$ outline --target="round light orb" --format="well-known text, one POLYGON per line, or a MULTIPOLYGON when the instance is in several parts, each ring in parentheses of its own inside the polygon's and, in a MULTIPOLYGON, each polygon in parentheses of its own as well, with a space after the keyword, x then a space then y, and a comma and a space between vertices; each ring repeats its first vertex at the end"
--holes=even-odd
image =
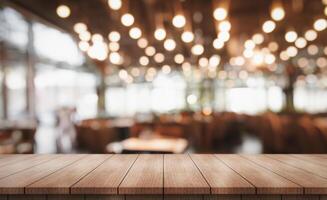
POLYGON ((274 52, 278 50, 279 46, 277 42, 270 42, 268 45, 269 50, 272 52, 274 52))
POLYGON ((297 38, 295 42, 295 46, 298 48, 304 48, 307 44, 307 42, 305 38, 301 37, 297 38))
POLYGON ((74 31, 79 34, 83 32, 87 31, 87 27, 86 24, 85 24, 81 22, 77 23, 76 23, 73 28, 74 28, 74 31))
POLYGON ((122 1, 120 0, 108 0, 108 4, 111 9, 114 10, 119 10, 122 6, 122 1))
POLYGON ((59 5, 56 10, 57 15, 61 18, 66 18, 70 16, 71 12, 70 8, 68 6, 64 5, 59 5))
POLYGON ((90 32, 86 31, 84 31, 80 33, 79 36, 80 40, 85 41, 89 41, 91 39, 91 35, 90 32))
POLYGON ((266 33, 271 33, 276 27, 276 23, 274 21, 270 20, 267 21, 266 20, 262 26, 262 30, 266 33))
POLYGON ((174 61, 178 64, 182 64, 184 61, 184 56, 181 54, 176 54, 174 57, 174 61))
POLYGON ((147 39, 143 38, 139 38, 141 39, 138 39, 137 44, 139 47, 144 49, 145 48, 148 46, 148 42, 147 39))
POLYGON ((290 58, 287 52, 286 51, 282 51, 280 54, 280 59, 284 61, 290 60, 288 59, 290 58))
POLYGON ((95 34, 93 34, 92 37, 92 42, 95 43, 100 42, 98 43, 103 42, 103 36, 97 33, 95 34))
POLYGON ((252 49, 245 49, 243 52, 243 56, 246 58, 250 58, 253 57, 254 53, 252 49))
POLYGON ((128 73, 125 69, 121 69, 121 71, 120 69, 118 74, 119 78, 123 80, 127 79, 128 75, 128 73))
POLYGON ((176 47, 176 42, 172 39, 166 39, 164 43, 164 48, 168 51, 173 51, 176 47))
POLYGON ((318 19, 315 21, 313 26, 316 31, 322 31, 326 29, 327 27, 327 20, 322 18, 318 19))
POLYGON ((196 103, 197 101, 198 100, 196 95, 192 94, 191 94, 187 96, 187 103, 191 105, 196 103))
POLYGON ((142 35, 142 30, 141 32, 140 28, 136 27, 134 27, 130 29, 129 34, 132 39, 139 39, 142 35))
POLYGON ((285 16, 285 12, 283 8, 281 7, 277 7, 273 9, 272 8, 271 15, 272 19, 276 20, 274 21, 279 21, 283 19, 285 16))
POLYGON ((134 21, 134 19, 133 15, 129 14, 131 13, 125 13, 127 14, 122 15, 121 19, 121 23, 125 26, 128 27, 132 25, 133 25, 134 21))
POLYGON ((118 42, 119 41, 121 37, 120 33, 116 31, 113 31, 108 34, 108 39, 112 42, 118 42))
POLYGON ((118 42, 110 42, 108 46, 109 46, 109 50, 113 52, 115 52, 119 50, 120 48, 120 46, 118 42))
POLYGON ((196 55, 200 55, 203 54, 204 50, 204 49, 203 45, 199 44, 195 44, 197 45, 194 45, 191 49, 192 54, 196 55))
POLYGON ((163 62, 165 58, 164 54, 160 53, 156 53, 154 56, 154 61, 158 63, 162 63, 163 62))
POLYGON ((227 32, 231 30, 231 23, 229 21, 225 20, 221 22, 220 22, 218 27, 219 31, 227 32))
POLYGON ((307 30, 305 33, 305 35, 304 35, 306 40, 310 41, 314 41, 317 37, 317 32, 315 30, 309 29, 311 30, 307 30))
POLYGON ((255 48, 255 44, 253 40, 246 40, 244 44, 244 47, 247 49, 254 49, 255 48))
POLYGON ((118 65, 122 63, 122 59, 119 53, 117 52, 113 52, 109 54, 109 59, 112 64, 114 64, 118 65))
POLYGON ((89 45, 90 46, 88 42, 84 41, 80 41, 78 45, 81 51, 85 52, 89 49, 89 45))
POLYGON ((154 35, 155 39, 159 40, 160 41, 164 40, 166 36, 166 32, 165 29, 161 28, 159 28, 155 30, 154 35))
POLYGON ((293 46, 289 46, 286 50, 287 55, 290 57, 295 57, 296 56, 298 52, 297 48, 293 46))
POLYGON ((308 46, 307 50, 308 54, 313 55, 314 55, 318 54, 319 50, 319 49, 316 45, 312 44, 308 46))
POLYGON ((205 57, 201 57, 198 62, 199 62, 199 66, 202 67, 207 67, 209 64, 209 60, 205 57))
POLYGON ((144 66, 148 65, 149 63, 149 58, 145 56, 141 56, 139 60, 139 63, 144 66))
POLYGON ((255 44, 262 44, 264 41, 264 37, 261 33, 257 33, 253 35, 252 40, 253 40, 255 44))
POLYGON ((222 39, 216 38, 213 42, 213 47, 216 49, 222 49, 224 46, 224 41, 220 40, 222 39))
POLYGON ((274 55, 273 54, 269 54, 265 56, 264 61, 266 64, 273 64, 274 63, 276 59, 274 55))
POLYGON ((220 63, 220 56, 218 55, 212 55, 209 60, 209 65, 212 66, 217 67, 220 63))
POLYGON ((194 34, 193 33, 189 31, 186 31, 182 33, 181 38, 183 42, 188 43, 192 42, 194 39, 194 34))
POLYGON ((324 57, 319 57, 316 61, 316 65, 320 68, 325 68, 327 65, 327 59, 324 57))
POLYGON ((145 48, 145 54, 148 56, 152 56, 156 53, 156 49, 152 46, 149 46, 145 48))
POLYGON ((298 36, 296 32, 294 31, 288 31, 285 35, 285 40, 290 43, 294 42, 296 40, 298 36))
POLYGON ((182 15, 177 15, 175 16, 174 16, 172 21, 173 25, 177 28, 181 28, 185 26, 186 22, 186 20, 184 16, 182 15))
POLYGON ((223 31, 225 32, 219 32, 218 34, 218 38, 222 40, 223 42, 227 42, 230 38, 230 33, 228 32, 223 31))
POLYGON ((165 74, 169 74, 171 71, 171 67, 168 65, 163 65, 161 70, 163 70, 161 71, 165 74))
POLYGON ((228 13, 226 9, 221 7, 219 7, 215 9, 213 15, 216 20, 220 21, 224 20, 227 16, 228 13))

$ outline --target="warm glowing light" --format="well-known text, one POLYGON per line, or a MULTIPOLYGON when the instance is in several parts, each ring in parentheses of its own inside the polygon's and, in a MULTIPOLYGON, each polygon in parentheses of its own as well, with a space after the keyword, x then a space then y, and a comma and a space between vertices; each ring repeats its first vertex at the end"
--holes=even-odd
POLYGON ((103 38, 102 35, 95 33, 97 34, 93 34, 92 37, 92 42, 95 43, 99 42, 103 42, 103 38))
POLYGON ((202 109, 202 113, 207 116, 211 115, 212 113, 212 108, 208 107, 206 107, 202 109))
POLYGON ((285 40, 290 43, 294 42, 296 40, 298 36, 296 32, 294 31, 288 31, 285 35, 285 40))
POLYGON ((78 22, 80 23, 76 23, 74 26, 74 31, 77 33, 81 34, 83 32, 87 31, 87 27, 84 23, 78 22))
POLYGON ((220 22, 218 27, 219 31, 227 32, 230 31, 231 27, 231 23, 229 21, 225 20, 221 22, 220 22))
POLYGON ((118 52, 112 52, 111 54, 110 52, 109 58, 110 62, 114 64, 117 64, 118 65, 122 63, 122 58, 118 52))
POLYGON ((166 33, 165 29, 161 28, 159 28, 155 30, 154 35, 155 38, 160 41, 164 39, 165 39, 166 35, 166 33))
POLYGON ((109 50, 115 52, 119 50, 120 48, 120 46, 118 42, 110 42, 109 45, 109 50))
POLYGON ((171 67, 168 65, 163 65, 161 70, 163 70, 161 71, 165 74, 169 74, 171 71, 171 67))
POLYGON ((196 55, 200 55, 203 54, 204 50, 204 49, 203 45, 199 44, 195 44, 197 45, 194 45, 191 49, 192 54, 196 55))
POLYGON ((286 61, 290 58, 289 57, 286 51, 282 51, 280 54, 280 59, 284 61, 286 61))
POLYGON ((193 94, 191 94, 187 96, 187 100, 188 104, 192 104, 191 105, 196 103, 197 101, 197 96, 193 94))
POLYGON ((258 52, 257 52, 255 53, 254 54, 252 60, 252 61, 255 65, 259 65, 263 64, 264 60, 264 57, 262 53, 258 52))
POLYGON ((176 42, 172 39, 166 39, 164 43, 164 48, 168 51, 173 51, 176 47, 176 42))
POLYGON ((325 68, 327 65, 327 59, 323 57, 319 57, 316 61, 316 65, 320 68, 325 68))
POLYGON ((216 49, 222 49, 224 46, 224 41, 220 40, 222 39, 216 38, 213 42, 213 47, 216 49))
POLYGON ((162 63, 164 61, 165 57, 162 53, 158 53, 154 55, 154 61, 158 63, 162 63))
POLYGON ((273 9, 272 8, 271 15, 272 19, 276 20, 274 21, 279 21, 283 19, 285 16, 285 12, 283 8, 281 7, 277 7, 273 9))
POLYGON ((122 6, 122 1, 120 0, 108 0, 108 4, 111 9, 115 10, 119 10, 122 6))
POLYGON ((218 34, 218 38, 222 40, 224 42, 228 41, 230 37, 230 36, 229 32, 219 32, 218 34))
POLYGON ((311 44, 313 45, 309 45, 307 49, 307 51, 310 55, 314 55, 318 54, 319 50, 319 48, 315 45, 311 44))
POLYGON ((209 64, 209 60, 205 57, 201 57, 198 62, 199 62, 199 66, 202 67, 207 67, 209 64))
POLYGON ((138 77, 140 75, 140 71, 139 68, 135 67, 134 66, 131 70, 131 74, 135 77, 138 77))
POLYGON ((227 17, 227 13, 228 14, 226 9, 221 7, 217 8, 214 10, 214 11, 213 15, 215 19, 219 21, 223 20, 227 17))
POLYGON ((181 54, 176 54, 174 57, 174 61, 178 64, 182 64, 184 61, 184 56, 181 54))
POLYGON ((268 45, 269 50, 273 52, 277 51, 279 47, 279 45, 275 42, 270 42, 268 45))
POLYGON ((139 62, 141 65, 145 66, 149 64, 149 58, 145 56, 141 56, 143 57, 140 57, 139 62))
POLYGON ((293 46, 289 46, 286 50, 287 55, 290 57, 295 57, 296 56, 298 52, 297 48, 293 46))
POLYGON ((123 80, 127 79, 128 75, 128 72, 124 69, 120 69, 122 70, 119 70, 118 76, 123 80))
POLYGON ((317 37, 317 32, 314 30, 311 29, 305 32, 305 39, 309 41, 314 41, 317 37))
POLYGON ((254 49, 255 47, 255 42, 254 44, 253 40, 246 40, 244 44, 244 47, 247 49, 254 49))
POLYGON ((61 5, 57 7, 56 11, 58 16, 62 18, 66 18, 70 16, 71 12, 70 8, 68 6, 64 5, 61 5))
POLYGON ((138 39, 137 44, 140 48, 146 48, 148 44, 148 43, 147 39, 143 38, 139 38, 141 39, 138 39))
POLYGON ((264 36, 262 34, 258 33, 257 33, 253 35, 252 40, 253 40, 255 44, 262 44, 264 41, 264 36))
POLYGON ((193 33, 189 31, 186 31, 182 33, 181 38, 183 42, 188 43, 192 42, 194 39, 194 34, 193 33))
POLYGON ((237 56, 235 59, 235 65, 239 66, 243 66, 245 63, 245 59, 241 56, 237 56))
POLYGON ((89 41, 91 39, 91 35, 90 32, 86 31, 84 31, 80 33, 79 36, 80 40, 85 41, 89 41))
POLYGON ((212 66, 217 67, 220 63, 220 56, 218 55, 212 55, 209 60, 209 65, 212 66))
POLYGON ((276 27, 276 23, 274 21, 270 20, 269 20, 265 22, 264 23, 262 27, 263 31, 266 33, 271 33, 276 27))
POLYGON ((134 19, 133 15, 132 15, 128 13, 124 14, 121 18, 121 23, 125 26, 129 27, 130 26, 134 23, 134 19))
POLYGON ((276 59, 274 55, 273 54, 269 54, 264 57, 264 62, 267 64, 273 64, 274 63, 276 59))
POLYGON ((81 51, 85 52, 89 49, 89 45, 90 46, 88 42, 84 41, 80 41, 79 44, 78 44, 81 51))
POLYGON ((115 31, 113 31, 108 34, 108 39, 113 42, 118 42, 119 41, 121 37, 119 32, 115 31))
POLYGON ((252 49, 245 49, 243 52, 243 56, 247 58, 249 58, 253 57, 254 53, 252 49))
POLYGON ((147 48, 146 46, 145 53, 147 56, 152 56, 156 53, 156 49, 152 46, 148 46, 147 48))
POLYGON ((295 41, 295 46, 298 48, 303 48, 307 45, 307 41, 304 39, 306 38, 300 37, 295 41))
POLYGON ((177 28, 181 28, 185 26, 186 22, 186 20, 184 16, 182 15, 178 15, 174 16, 174 17, 172 21, 173 25, 177 28))
POLYGON ((142 32, 138 27, 134 27, 130 29, 129 34, 132 39, 138 39, 142 36, 142 32))
POLYGON ((321 19, 317 19, 314 23, 314 29, 317 31, 322 31, 326 29, 327 27, 327 20, 322 18, 321 19))
POLYGON ((97 42, 88 48, 87 53, 92 59, 96 59, 102 61, 106 59, 108 55, 108 48, 106 44, 102 42, 97 42))

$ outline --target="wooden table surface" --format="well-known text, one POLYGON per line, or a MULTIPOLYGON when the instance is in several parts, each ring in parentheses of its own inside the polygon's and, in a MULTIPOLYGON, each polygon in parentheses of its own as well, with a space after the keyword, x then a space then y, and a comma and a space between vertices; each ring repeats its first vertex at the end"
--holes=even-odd
POLYGON ((206 154, 127 154, 121 155, 99 154, 86 154, 55 155, 0 155, 0 199, 129 199, 242 199, 327 199, 327 155, 244 155, 226 154, 222 155, 206 154))

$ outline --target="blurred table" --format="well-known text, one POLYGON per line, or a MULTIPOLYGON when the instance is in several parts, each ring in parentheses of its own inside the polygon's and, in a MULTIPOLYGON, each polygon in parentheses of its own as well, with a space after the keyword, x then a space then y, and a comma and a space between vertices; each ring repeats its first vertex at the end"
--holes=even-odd
POLYGON ((160 153, 184 153, 188 145, 188 143, 186 139, 178 138, 152 138, 148 139, 138 138, 129 138, 120 142, 109 144, 107 148, 109 152, 110 151, 116 151, 129 152, 140 153, 138 152, 160 153))

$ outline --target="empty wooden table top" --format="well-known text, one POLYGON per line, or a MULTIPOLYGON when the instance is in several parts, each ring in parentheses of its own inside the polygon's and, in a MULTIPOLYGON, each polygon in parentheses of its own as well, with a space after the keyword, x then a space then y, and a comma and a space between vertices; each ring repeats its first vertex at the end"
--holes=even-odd
POLYGON ((41 194, 84 195, 88 194, 99 195, 186 195, 284 195, 327 195, 327 155, 237 155, 233 154, 227 155, 201 154, 131 154, 113 155, 109 154, 95 155, 80 155, 0 155, 0 195, 27 194, 41 194))

